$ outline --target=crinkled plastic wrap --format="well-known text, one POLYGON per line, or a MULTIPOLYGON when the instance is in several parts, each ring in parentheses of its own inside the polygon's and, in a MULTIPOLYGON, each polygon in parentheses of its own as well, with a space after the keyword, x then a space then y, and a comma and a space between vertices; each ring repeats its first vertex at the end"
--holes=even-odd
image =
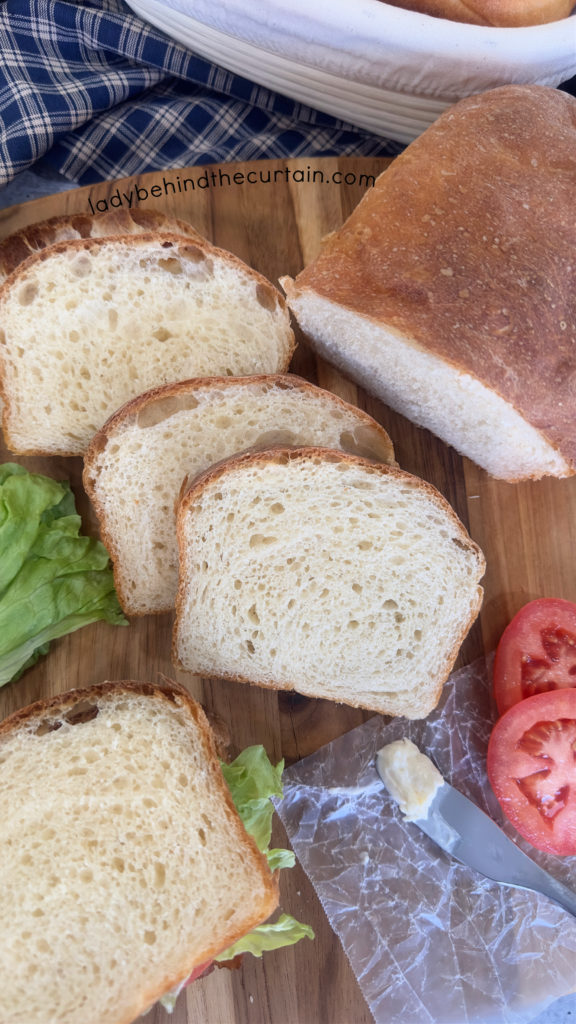
POLYGON ((489 813, 532 858, 570 887, 576 888, 576 858, 556 858, 538 853, 506 825, 485 776, 485 757, 491 726, 495 718, 488 678, 490 669, 483 660, 453 674, 445 688, 441 706, 421 723, 377 716, 285 771, 285 795, 278 808, 296 854, 313 884, 348 957, 377 1024, 502 1024, 531 1021, 551 1001, 576 990, 576 920, 545 897, 493 883, 450 858, 413 824, 405 821, 375 772, 375 755, 381 746, 406 735, 434 760, 444 777, 489 813))

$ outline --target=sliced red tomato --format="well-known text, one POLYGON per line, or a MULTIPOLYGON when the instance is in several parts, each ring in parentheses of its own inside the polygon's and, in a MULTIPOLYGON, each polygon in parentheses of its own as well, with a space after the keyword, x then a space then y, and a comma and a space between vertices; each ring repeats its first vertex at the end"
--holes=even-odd
POLYGON ((502 714, 519 701, 540 692, 576 687, 576 604, 562 599, 548 598, 535 600, 525 605, 512 620, 503 633, 496 652, 494 667, 494 689, 498 710, 502 714))
POLYGON ((187 986, 205 974, 209 973, 209 969, 213 966, 214 961, 210 960, 200 965, 194 969, 186 981, 184 986, 187 986))
POLYGON ((563 856, 576 855, 576 689, 560 689, 534 695, 516 704, 498 720, 492 732, 488 748, 487 769, 490 783, 505 815, 520 834, 538 849, 563 856))

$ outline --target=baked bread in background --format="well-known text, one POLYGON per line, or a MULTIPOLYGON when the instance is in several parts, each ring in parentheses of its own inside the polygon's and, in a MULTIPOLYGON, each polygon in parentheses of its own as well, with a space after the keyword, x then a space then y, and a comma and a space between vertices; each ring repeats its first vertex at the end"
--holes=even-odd
POLYGON ((131 398, 158 384, 200 376, 285 372, 294 348, 294 337, 284 299, 270 283, 236 257, 199 239, 164 233, 146 233, 70 240, 51 245, 20 263, 0 288, 0 383, 4 402, 3 425, 7 448, 21 454, 80 455, 109 416, 131 398))
POLYGON ((282 443, 292 445, 320 444, 394 463, 393 447, 387 432, 368 415, 326 391, 292 375, 235 378, 205 378, 164 385, 129 402, 111 418, 91 441, 84 460, 83 484, 98 514, 102 537, 113 560, 116 591, 127 616, 165 612, 174 608, 178 581, 178 549, 176 537, 176 504, 184 482, 221 460, 246 449, 282 443))
POLYGON ((435 707, 461 645, 481 606, 484 557, 446 501, 431 485, 398 469, 327 448, 274 448, 231 458, 197 477, 180 501, 177 524, 180 555, 180 575, 174 632, 174 657, 181 668, 201 675, 247 682, 358 706, 384 714, 423 719, 435 707))
POLYGON ((201 707, 177 684, 154 685, 121 681, 73 691, 16 712, 0 725, 0 851, 3 883, 0 889, 0 1016, 4 1024, 72 1024, 105 1021, 109 1024, 128 1024, 207 961, 266 919, 278 905, 277 883, 266 860, 244 828, 223 777, 211 731, 201 707))
POLYGON ((575 0, 385 0, 389 5, 437 17, 459 22, 498 27, 518 27, 544 24, 567 18, 575 8, 575 0))
POLYGON ((415 423, 426 427, 495 476, 508 480, 573 475, 576 465, 576 99, 566 93, 539 86, 506 86, 461 101, 446 112, 398 157, 378 179, 340 230, 328 237, 318 257, 293 280, 282 279, 290 307, 315 350, 415 423))

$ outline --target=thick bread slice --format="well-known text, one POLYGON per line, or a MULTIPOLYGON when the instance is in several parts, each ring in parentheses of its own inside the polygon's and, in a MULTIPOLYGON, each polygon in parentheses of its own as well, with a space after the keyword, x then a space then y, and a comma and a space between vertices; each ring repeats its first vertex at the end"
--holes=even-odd
POLYGON ((429 429, 497 477, 512 480, 574 474, 576 464, 576 100, 568 94, 538 86, 506 86, 460 102, 445 113, 382 174, 341 229, 328 238, 318 258, 294 280, 283 281, 291 308, 316 349, 398 411, 429 429))
POLYGON ((355 456, 315 447, 296 449, 276 448, 231 459, 196 479, 179 504, 178 527, 181 566, 174 635, 174 657, 184 669, 204 675, 239 680, 359 706, 385 714, 421 718, 434 709, 464 637, 480 609, 485 558, 443 497, 430 485, 402 471, 355 456))
POLYGON ((180 490, 187 477, 191 479, 211 465, 248 448, 280 444, 301 445, 317 443, 376 458, 389 463, 394 461, 392 444, 386 432, 371 417, 333 395, 293 375, 197 379, 159 387, 129 402, 106 423, 89 445, 84 464, 84 485, 98 513, 102 534, 114 564, 115 585, 126 615, 166 612, 174 607, 178 581, 178 554, 175 513, 180 490))
POLYGON ((198 376, 283 372, 287 367, 295 344, 284 300, 270 283, 234 256, 201 240, 185 240, 179 235, 146 233, 138 235, 82 239, 58 243, 26 259, 0 288, 0 376, 5 404, 3 422, 7 446, 18 453, 76 455, 84 452, 91 437, 123 402, 158 384, 198 376))
POLYGON ((154 232, 166 232, 183 235, 197 240, 203 238, 190 224, 157 211, 136 208, 132 210, 118 209, 95 215, 79 214, 57 216, 41 222, 31 224, 10 235, 0 243, 0 284, 30 255, 58 242, 72 239, 123 235, 154 232))
POLYGON ((203 712, 182 687, 122 681, 73 691, 17 712, 0 725, 0 851, 3 884, 0 888, 0 1018, 4 1024, 127 1024, 207 960, 268 917, 277 905, 277 887, 266 861, 243 828, 222 775, 209 726, 203 712))
POLYGON ((545 24, 568 17, 574 8, 575 4, 574 0, 386 0, 389 5, 459 22, 498 27, 518 27, 545 24))

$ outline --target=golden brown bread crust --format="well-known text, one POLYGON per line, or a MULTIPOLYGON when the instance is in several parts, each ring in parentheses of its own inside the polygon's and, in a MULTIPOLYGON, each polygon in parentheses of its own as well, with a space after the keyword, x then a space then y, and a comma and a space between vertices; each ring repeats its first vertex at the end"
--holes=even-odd
POLYGON ((177 233, 195 239, 203 238, 189 223, 156 211, 137 208, 131 211, 120 209, 92 216, 87 214, 62 215, 29 225, 8 236, 0 244, 0 284, 4 281, 19 265, 32 254, 58 242, 72 239, 122 235, 148 232, 166 232, 177 233))
POLYGON ((575 0, 386 0, 387 4, 412 11, 459 22, 494 27, 517 27, 539 25, 567 18, 576 6, 575 0))
POLYGON ((341 229, 328 239, 318 258, 287 287, 288 296, 310 290, 389 329, 403 339, 471 375, 505 399, 563 455, 574 472, 576 458, 576 99, 567 94, 541 86, 507 86, 463 100, 447 111, 382 174, 341 229))
POLYGON ((111 696, 124 694, 149 697, 154 700, 167 701, 180 707, 190 716, 199 730, 206 760, 205 765, 228 810, 230 833, 236 833, 238 844, 259 868, 266 893, 266 901, 252 907, 253 922, 241 935, 234 931, 229 931, 224 940, 206 950, 192 961, 186 959, 186 950, 182 950, 181 962, 176 972, 165 978, 162 985, 135 994, 133 1005, 129 1013, 116 1020, 112 1024, 130 1024, 137 1017, 148 1010, 158 999, 182 983, 197 966, 210 960, 251 930, 272 914, 278 904, 278 877, 271 874, 266 858, 259 850, 254 840, 245 830, 236 811, 231 795, 222 775, 216 744, 206 716, 202 708, 179 683, 165 678, 158 684, 130 680, 108 681, 82 689, 77 689, 36 702, 13 713, 0 724, 0 745, 5 736, 37 721, 38 727, 48 732, 57 727, 79 705, 79 721, 82 714, 91 715, 85 708, 111 696))
MULTIPOLYGON (((457 543, 475 556, 484 572, 485 560, 482 550, 470 536, 455 511, 433 485, 400 469, 397 465, 391 466, 358 456, 319 446, 293 447, 275 446, 262 451, 244 453, 218 463, 196 477, 181 496, 177 519, 177 529, 181 569, 172 639, 172 660, 175 665, 186 671, 179 659, 177 648, 178 625, 185 598, 188 571, 187 554, 184 532, 184 519, 189 509, 204 489, 225 475, 229 468, 275 462, 279 464, 316 458, 333 462, 344 462, 364 467, 370 474, 390 476, 411 484, 427 493, 430 498, 451 520, 459 536, 457 543)), ((483 590, 479 586, 476 602, 465 625, 450 651, 446 653, 445 665, 438 666, 438 681, 431 698, 434 707, 438 702, 445 682, 453 666, 461 646, 480 610, 483 598, 483 590)), ((260 680, 239 674, 222 672, 219 678, 256 685, 270 689, 294 691, 294 681, 260 680)), ((341 696, 340 702, 349 706, 371 710, 366 703, 360 704, 351 697, 347 699, 341 696)), ((383 711, 380 704, 372 709, 381 714, 399 714, 392 708, 383 711)))

